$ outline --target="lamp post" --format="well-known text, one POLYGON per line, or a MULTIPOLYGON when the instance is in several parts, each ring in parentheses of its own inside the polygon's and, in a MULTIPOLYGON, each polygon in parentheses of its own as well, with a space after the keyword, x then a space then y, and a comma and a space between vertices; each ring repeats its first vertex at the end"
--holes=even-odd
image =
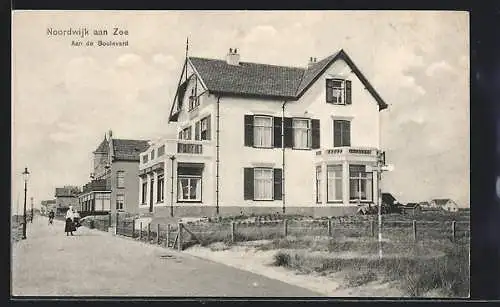
POLYGON ((22 238, 23 240, 27 238, 26 233, 26 225, 27 221, 26 216, 26 208, 27 188, 27 181, 28 183, 30 173, 29 172, 27 167, 26 167, 23 173, 24 187, 24 200, 23 219, 23 231, 22 238))

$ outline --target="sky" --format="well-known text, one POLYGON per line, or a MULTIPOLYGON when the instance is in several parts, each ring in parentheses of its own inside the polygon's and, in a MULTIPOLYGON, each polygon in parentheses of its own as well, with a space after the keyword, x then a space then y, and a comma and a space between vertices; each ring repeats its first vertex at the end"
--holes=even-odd
POLYGON ((28 183, 28 198, 33 197, 37 208, 41 200, 53 199, 55 186, 86 184, 89 179, 92 153, 110 128, 115 138, 147 139, 175 135, 174 128, 166 123, 186 52, 186 37, 189 37, 189 55, 223 59, 229 48, 238 48, 242 61, 306 67, 309 57, 324 58, 343 48, 347 52, 389 106, 382 114, 382 145, 386 151, 387 162, 394 166, 394 171, 384 173, 382 187, 402 202, 422 201, 440 197, 454 199, 462 206, 469 206, 469 17, 467 12, 399 11, 238 11, 66 11, 17 11, 13 13, 12 118, 12 209, 16 212, 23 202, 23 181, 21 173, 27 166, 32 174, 28 183), (92 35, 85 38, 48 35, 47 28, 64 30, 70 28, 76 29, 86 26, 89 30, 118 28, 129 32, 123 37, 109 35, 104 40, 128 40, 128 47, 86 47, 85 41, 100 39, 92 35), (83 47, 71 46, 72 40, 85 42, 83 47))

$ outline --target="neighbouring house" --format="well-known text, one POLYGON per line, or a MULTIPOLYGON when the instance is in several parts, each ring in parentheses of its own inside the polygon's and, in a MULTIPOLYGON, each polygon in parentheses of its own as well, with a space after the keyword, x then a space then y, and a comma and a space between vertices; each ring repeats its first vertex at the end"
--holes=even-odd
POLYGON ((429 208, 430 207, 430 203, 427 201, 421 201, 423 202, 419 202, 420 207, 423 209, 425 208, 429 208))
POLYGON ((451 199, 434 199, 430 201, 431 207, 436 207, 441 209, 445 211, 452 212, 457 212, 458 210, 458 205, 451 199))
POLYGON ((48 215, 52 210, 55 214, 57 210, 56 207, 56 201, 55 199, 53 200, 42 200, 41 202, 41 206, 40 213, 43 215, 48 215))
POLYGON ((413 215, 417 214, 421 212, 421 207, 419 203, 408 203, 405 205, 401 205, 400 207, 402 215, 403 214, 409 215, 413 215))
POLYGON ((138 188, 139 153, 147 149, 150 141, 144 140, 118 139, 113 137, 111 129, 93 153, 93 165, 90 176, 91 181, 84 186, 79 198, 84 214, 109 212, 114 213, 121 211, 134 214, 138 212, 137 203, 139 186, 138 188))
POLYGON ((78 198, 78 196, 80 193, 80 188, 77 186, 66 186, 60 187, 55 189, 55 197, 56 205, 55 210, 56 208, 55 215, 61 215, 65 214, 69 207, 72 206, 76 210, 81 210, 78 198))
POLYGON ((242 62, 236 49, 230 49, 225 60, 187 57, 182 70, 168 121, 178 126, 178 138, 159 141, 141 154, 139 207, 141 211, 152 212, 156 215, 197 216, 280 213, 325 216, 355 214, 359 205, 373 204, 377 198, 378 184, 369 168, 376 165, 380 149, 379 114, 387 105, 345 51, 341 50, 319 61, 312 57, 306 68, 242 62))

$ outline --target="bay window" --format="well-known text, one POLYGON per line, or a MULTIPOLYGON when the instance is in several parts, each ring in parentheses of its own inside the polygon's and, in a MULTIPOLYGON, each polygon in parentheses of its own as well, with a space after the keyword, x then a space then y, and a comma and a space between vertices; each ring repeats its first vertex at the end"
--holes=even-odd
POLYGON ((327 165, 327 202, 337 202, 342 201, 342 165, 327 165))
POLYGON ((371 172, 366 172, 366 167, 363 165, 349 165, 350 181, 350 201, 373 201, 373 177, 371 172))

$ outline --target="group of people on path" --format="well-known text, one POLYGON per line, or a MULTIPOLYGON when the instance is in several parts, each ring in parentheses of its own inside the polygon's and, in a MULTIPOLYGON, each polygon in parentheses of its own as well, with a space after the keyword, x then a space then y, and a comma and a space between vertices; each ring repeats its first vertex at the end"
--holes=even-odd
MULTIPOLYGON (((80 217, 79 213, 70 206, 66 213, 65 220, 65 232, 67 236, 73 236, 73 232, 77 230, 77 228, 81 226, 79 221, 80 217)), ((49 214, 49 225, 52 225, 55 217, 55 213, 51 210, 49 214)))

